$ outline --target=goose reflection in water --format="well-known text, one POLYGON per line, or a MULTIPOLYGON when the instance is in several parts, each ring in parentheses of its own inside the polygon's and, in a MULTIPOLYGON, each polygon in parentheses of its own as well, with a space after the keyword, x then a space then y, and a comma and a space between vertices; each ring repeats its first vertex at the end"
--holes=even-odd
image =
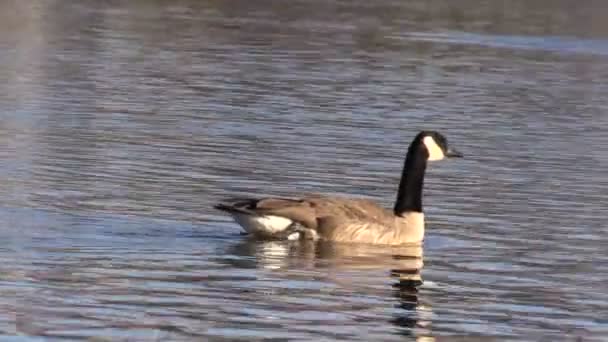
POLYGON ((396 333, 427 341, 431 340, 431 307, 420 300, 419 288, 424 283, 421 274, 423 266, 423 249, 421 245, 401 246, 383 246, 360 244, 347 244, 317 241, 262 241, 254 239, 246 239, 231 247, 228 254, 246 257, 227 260, 232 266, 268 270, 273 278, 278 277, 287 282, 295 279, 300 280, 313 277, 316 282, 321 282, 332 288, 329 298, 324 289, 283 289, 275 292, 292 296, 313 296, 312 301, 316 301, 315 295, 327 299, 342 301, 351 297, 362 298, 366 304, 357 310, 369 320, 369 315, 376 315, 385 309, 393 315, 389 320, 396 328, 396 333), (378 275, 387 275, 389 282, 378 283, 378 275), (398 302, 386 307, 386 297, 398 302))

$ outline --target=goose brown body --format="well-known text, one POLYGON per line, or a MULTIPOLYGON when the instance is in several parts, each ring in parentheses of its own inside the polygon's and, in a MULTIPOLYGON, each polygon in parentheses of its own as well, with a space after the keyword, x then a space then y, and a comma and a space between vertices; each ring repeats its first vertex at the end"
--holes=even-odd
MULTIPOLYGON (((398 244, 420 242, 424 234, 424 214, 415 212, 407 213, 403 216, 396 216, 392 211, 382 207, 370 200, 339 197, 331 197, 313 194, 299 199, 279 198, 249 199, 234 199, 230 205, 219 205, 215 207, 227 211, 260 216, 275 216, 290 219, 296 226, 294 230, 302 233, 306 237, 345 242, 355 242, 385 244, 398 244)), ((258 235, 264 236, 264 232, 252 232, 258 235)))

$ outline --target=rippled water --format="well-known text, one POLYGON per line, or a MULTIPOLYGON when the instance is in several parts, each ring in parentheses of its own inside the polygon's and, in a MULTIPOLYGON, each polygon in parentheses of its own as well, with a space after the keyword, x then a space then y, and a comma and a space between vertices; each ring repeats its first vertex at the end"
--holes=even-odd
POLYGON ((127 340, 386 340, 489 337, 530 340, 602 340, 608 336, 608 251, 607 247, 608 160, 608 9, 600 2, 540 1, 267 1, 157 1, 137 2, 1 1, 0 6, 0 259, 0 335, 32 338, 127 340), (420 129, 437 129, 468 158, 432 164, 424 184, 428 225, 424 249, 247 240, 233 222, 211 208, 222 197, 310 192, 366 196, 391 207, 407 144, 420 129))

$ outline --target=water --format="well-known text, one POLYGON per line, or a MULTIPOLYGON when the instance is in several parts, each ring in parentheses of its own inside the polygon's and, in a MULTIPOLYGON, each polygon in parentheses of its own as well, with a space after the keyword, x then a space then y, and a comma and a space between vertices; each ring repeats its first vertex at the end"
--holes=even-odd
POLYGON ((0 276, 0 332, 2 339, 185 340, 432 340, 438 336, 470 341, 472 337, 520 340, 604 340, 608 334, 608 260, 606 226, 608 195, 608 25, 604 24, 608 10, 602 2, 536 1, 323 1, 131 2, 9 1, 0 2, 0 276), (420 129, 438 129, 468 158, 432 164, 425 182, 425 206, 428 223, 425 249, 252 241, 240 235, 238 227, 211 206, 222 198, 255 194, 289 195, 307 192, 365 196, 391 207, 407 144, 420 129), (417 290, 410 285, 423 280, 417 290))

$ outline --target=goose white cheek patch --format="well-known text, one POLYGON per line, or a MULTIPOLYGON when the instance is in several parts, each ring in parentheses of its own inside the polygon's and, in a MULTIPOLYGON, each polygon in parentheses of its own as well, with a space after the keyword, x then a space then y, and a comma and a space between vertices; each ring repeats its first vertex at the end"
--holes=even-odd
POLYGON ((431 136, 427 136, 422 140, 425 145, 429 154, 429 156, 428 160, 431 161, 435 161, 444 159, 445 155, 443 151, 431 136))

